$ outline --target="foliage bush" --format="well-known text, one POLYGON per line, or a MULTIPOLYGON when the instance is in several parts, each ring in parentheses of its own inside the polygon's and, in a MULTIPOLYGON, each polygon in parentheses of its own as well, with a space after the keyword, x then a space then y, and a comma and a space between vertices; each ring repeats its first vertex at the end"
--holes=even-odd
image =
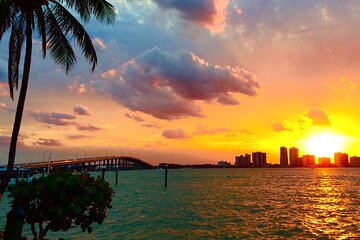
POLYGON ((26 215, 25 221, 31 225, 31 229, 35 239, 43 239, 49 230, 54 231, 67 231, 70 227, 79 226, 90 234, 93 231, 91 225, 96 222, 101 225, 106 216, 107 208, 111 208, 112 196, 114 192, 107 182, 99 177, 95 178, 90 176, 89 173, 74 173, 60 172, 36 179, 29 183, 25 182, 20 182, 10 189, 10 197, 14 198, 11 202, 12 207, 17 206, 22 207, 26 215))

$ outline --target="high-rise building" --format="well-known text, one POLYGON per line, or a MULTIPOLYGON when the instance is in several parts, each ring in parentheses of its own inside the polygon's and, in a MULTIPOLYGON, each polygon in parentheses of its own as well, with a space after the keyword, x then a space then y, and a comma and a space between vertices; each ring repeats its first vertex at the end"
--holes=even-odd
POLYGON ((287 148, 285 147, 280 147, 280 166, 287 166, 288 164, 288 155, 287 148))
POLYGON ((331 166, 331 161, 329 157, 320 157, 318 158, 319 164, 319 166, 326 167, 331 166))
POLYGON ((360 157, 354 156, 352 157, 350 157, 350 165, 356 167, 360 167, 360 157))
POLYGON ((298 148, 293 147, 289 149, 290 161, 290 165, 293 166, 298 166, 303 165, 299 163, 299 161, 298 148))
POLYGON ((251 156, 250 154, 246 154, 244 155, 236 156, 235 159, 235 166, 240 167, 247 167, 251 166, 251 156))
POLYGON ((313 155, 303 155, 302 159, 303 163, 303 165, 308 166, 314 166, 315 164, 315 156, 313 155))
POLYGON ((306 162, 305 164, 304 159, 303 157, 299 157, 298 160, 299 165, 302 166, 306 166, 306 162))
POLYGON ((253 152, 252 155, 253 166, 256 167, 262 167, 266 166, 266 153, 260 152, 253 152))
POLYGON ((335 153, 334 154, 334 160, 335 166, 342 167, 350 166, 349 165, 349 161, 348 154, 339 152, 335 153))

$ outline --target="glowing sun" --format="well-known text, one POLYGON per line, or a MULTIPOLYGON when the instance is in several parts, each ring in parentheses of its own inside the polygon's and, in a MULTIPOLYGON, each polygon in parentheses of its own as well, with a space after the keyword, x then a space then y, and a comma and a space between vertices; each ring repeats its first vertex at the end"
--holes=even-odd
POLYGON ((322 134, 317 134, 312 136, 307 140, 306 141, 306 146, 309 153, 314 155, 317 157, 331 157, 333 156, 335 152, 341 152, 343 147, 344 141, 344 137, 340 136, 330 133, 320 133, 322 134))

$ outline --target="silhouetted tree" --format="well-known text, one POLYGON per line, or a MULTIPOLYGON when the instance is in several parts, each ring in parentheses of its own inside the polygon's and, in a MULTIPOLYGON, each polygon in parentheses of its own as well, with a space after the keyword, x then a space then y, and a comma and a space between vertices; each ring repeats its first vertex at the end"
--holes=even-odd
POLYGON ((6 174, 0 185, 0 201, 6 189, 13 170, 16 152, 16 148, 24 107, 28 85, 31 63, 33 30, 37 30, 42 46, 43 57, 45 58, 48 49, 55 63, 58 64, 68 73, 76 61, 76 56, 68 38, 69 36, 73 38, 82 50, 82 53, 92 66, 91 70, 94 71, 97 64, 97 56, 90 37, 80 22, 70 13, 68 9, 76 10, 82 20, 86 22, 93 16, 102 23, 110 24, 115 21, 116 14, 113 6, 105 0, 0 0, 0 42, 5 32, 10 31, 9 42, 8 79, 10 91, 10 96, 14 101, 14 89, 18 89, 19 67, 23 45, 25 41, 25 53, 20 91, 10 144, 8 162, 6 174))

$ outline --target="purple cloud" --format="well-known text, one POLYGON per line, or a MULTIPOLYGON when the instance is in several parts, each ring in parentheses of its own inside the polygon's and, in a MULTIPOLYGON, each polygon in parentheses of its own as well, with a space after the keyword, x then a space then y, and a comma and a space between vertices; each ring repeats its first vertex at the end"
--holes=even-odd
POLYGON ((128 118, 138 122, 144 122, 144 119, 138 116, 127 113, 124 115, 128 118))
POLYGON ((107 75, 107 80, 110 84, 110 93, 115 100, 124 106, 134 111, 138 111, 149 114, 157 118, 169 120, 192 116, 193 117, 202 117, 201 108, 194 102, 200 100, 208 102, 216 101, 225 105, 233 104, 238 104, 237 100, 233 97, 232 93, 241 93, 250 96, 256 95, 257 90, 260 86, 253 74, 240 67, 224 67, 208 63, 203 59, 188 51, 168 52, 162 51, 157 48, 153 48, 144 52, 137 57, 120 66, 118 70, 110 69, 111 75, 103 73, 103 76, 107 75))
POLYGON ((161 7, 165 9, 175 9, 180 12, 184 19, 200 23, 206 23, 213 24, 213 17, 216 13, 214 2, 211 0, 183 1, 185 0, 155 0, 156 3, 161 7))
POLYGON ((184 139, 189 138, 191 137, 187 134, 186 133, 183 129, 175 129, 173 130, 167 130, 163 131, 162 136, 169 139, 184 139))
POLYGON ((79 124, 78 123, 76 128, 80 131, 88 131, 93 132, 97 131, 102 130, 101 128, 94 126, 90 124, 84 124, 86 125, 79 124))
POLYGON ((68 134, 67 139, 71 140, 75 140, 84 139, 92 138, 92 136, 84 135, 69 135, 68 134))
POLYGON ((92 113, 89 109, 89 108, 83 105, 77 104, 79 105, 74 106, 74 109, 73 107, 74 114, 81 115, 85 115, 89 116, 93 114, 92 113))
POLYGON ((222 30, 225 22, 225 12, 227 7, 229 3, 229 0, 198 0, 194 1, 174 0, 154 0, 158 5, 160 7, 164 9, 171 9, 175 10, 179 12, 181 17, 182 18, 189 21, 194 22, 202 26, 208 27, 211 30, 216 32, 222 30))
POLYGON ((58 147, 62 146, 62 144, 59 140, 51 139, 40 138, 35 142, 32 144, 34 145, 50 147, 58 147))
MULTIPOLYGON (((11 137, 7 136, 0 136, 0 148, 9 148, 10 144, 11 137)), ((25 148, 26 146, 23 141, 21 136, 20 135, 17 143, 17 147, 20 148, 25 148)))
POLYGON ((59 126, 66 126, 74 124, 74 122, 70 120, 72 120, 76 119, 76 117, 72 115, 64 113, 52 112, 52 113, 36 111, 31 111, 30 114, 34 119, 42 123, 59 126))

